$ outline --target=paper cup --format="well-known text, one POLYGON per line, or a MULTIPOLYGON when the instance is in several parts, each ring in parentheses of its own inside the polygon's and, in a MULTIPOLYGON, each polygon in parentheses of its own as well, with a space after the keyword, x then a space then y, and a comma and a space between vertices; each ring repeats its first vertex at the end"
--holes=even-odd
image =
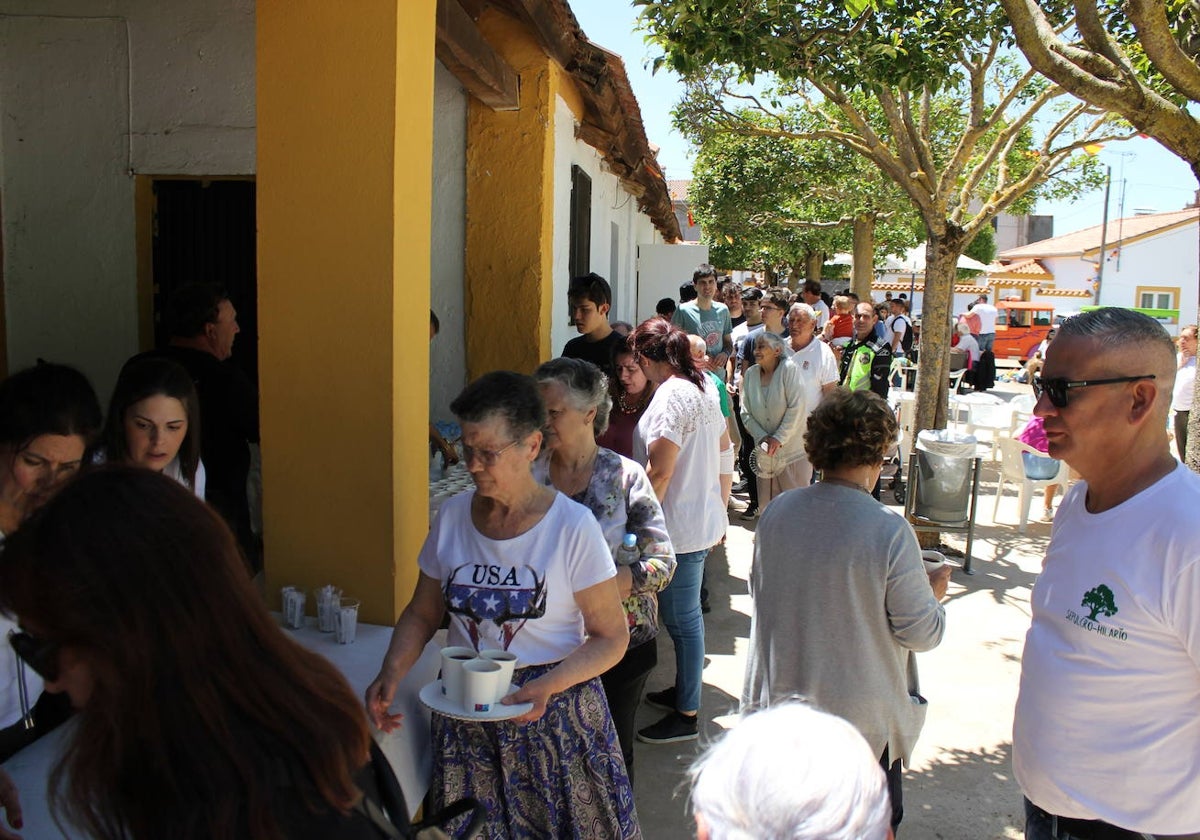
POLYGON ((349 644, 354 642, 356 637, 357 615, 360 604, 360 600, 342 598, 338 608, 335 612, 335 641, 340 644, 349 644))
POLYGON ((463 707, 467 712, 484 713, 489 712, 496 701, 497 684, 500 677, 501 667, 499 663, 484 659, 473 659, 462 664, 463 687, 464 696, 463 707))
POLYGON ((445 647, 441 652, 442 693, 454 704, 460 707, 464 705, 463 679, 463 666, 468 662, 477 658, 476 650, 469 647, 452 647, 445 647))
POLYGON ((341 590, 331 585, 322 587, 316 591, 318 629, 322 632, 336 632, 337 612, 340 608, 341 590))
POLYGON ((945 565, 946 559, 942 553, 930 550, 924 550, 922 553, 922 558, 926 572, 931 573, 945 565))
POLYGON ((290 587, 285 587, 282 595, 283 599, 283 612, 286 625, 293 629, 301 629, 304 625, 306 595, 305 591, 290 587))
POLYGON ((480 658, 498 663, 501 669, 497 684, 495 701, 498 701, 504 697, 512 681, 517 661, 516 655, 508 651, 500 650, 485 650, 480 653, 480 658))

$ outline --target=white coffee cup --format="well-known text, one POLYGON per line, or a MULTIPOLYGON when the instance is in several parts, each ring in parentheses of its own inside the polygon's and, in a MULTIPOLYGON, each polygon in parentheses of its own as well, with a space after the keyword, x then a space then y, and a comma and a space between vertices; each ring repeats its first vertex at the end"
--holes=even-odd
POLYGON ((497 694, 494 700, 498 701, 506 695, 511 684, 517 662, 516 654, 503 650, 485 650, 480 653, 480 658, 495 662, 500 666, 501 670, 497 682, 497 694))
POLYGON ((463 707, 469 713, 488 713, 497 701, 497 684, 500 678, 501 667, 499 663, 481 658, 462 662, 463 692, 463 707))
POLYGON ((442 649, 441 654, 442 693, 453 704, 460 707, 464 705, 463 678, 463 667, 466 662, 474 660, 477 656, 476 652, 473 648, 452 646, 442 649))
POLYGON ((942 553, 931 550, 922 550, 922 557, 926 573, 932 573, 946 564, 946 558, 942 553))

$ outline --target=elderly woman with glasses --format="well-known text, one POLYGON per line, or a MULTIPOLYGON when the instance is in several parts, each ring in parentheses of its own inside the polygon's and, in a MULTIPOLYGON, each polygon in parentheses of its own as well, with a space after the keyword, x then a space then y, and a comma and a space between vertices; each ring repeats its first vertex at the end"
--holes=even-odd
POLYGON ((492 372, 471 383, 450 405, 462 428, 463 458, 476 487, 445 502, 439 511, 418 557, 420 574, 412 599, 400 616, 380 672, 365 694, 368 716, 385 733, 400 726, 400 716, 388 712, 397 687, 449 612, 449 644, 484 650, 506 650, 516 655, 515 690, 501 702, 532 703, 532 711, 502 722, 454 719, 435 712, 431 723, 434 748, 432 795, 434 811, 465 796, 477 798, 487 812, 487 838, 601 836, 615 838, 640 837, 630 784, 599 676, 618 663, 628 648, 629 635, 610 549, 592 511, 536 480, 531 469, 542 444, 547 415, 534 379, 513 372, 492 372))
POLYGON ((578 359, 558 358, 542 365, 534 372, 547 410, 546 453, 534 463, 534 475, 539 481, 558 490, 591 510, 601 527, 612 554, 630 633, 628 649, 620 661, 601 676, 631 781, 633 776, 633 748, 635 715, 648 676, 657 663, 658 593, 671 579, 676 563, 661 507, 644 469, 636 462, 596 444, 608 421, 609 399, 604 375, 594 364, 578 359))
POLYGON ((744 375, 742 389, 741 417, 757 448, 756 458, 761 468, 757 480, 759 506, 764 510, 774 497, 787 490, 809 485, 813 471, 804 451, 803 442, 804 424, 807 414, 805 386, 800 370, 788 357, 784 340, 771 332, 761 332, 754 337, 754 356, 756 363, 744 375))
POLYGON ((894 445, 898 425, 888 404, 874 392, 838 389, 827 395, 810 416, 804 444, 814 467, 823 471, 822 481, 778 497, 759 521, 749 582, 753 603, 749 652, 742 702, 744 708, 762 707, 800 696, 856 725, 887 773, 892 797, 892 828, 898 825, 904 811, 900 794, 901 762, 907 761, 924 722, 925 702, 918 692, 915 652, 929 650, 941 643, 946 617, 938 600, 946 593, 950 566, 927 574, 912 526, 871 497, 887 451, 894 445), (835 521, 852 523, 851 527, 831 530, 824 524, 835 521))

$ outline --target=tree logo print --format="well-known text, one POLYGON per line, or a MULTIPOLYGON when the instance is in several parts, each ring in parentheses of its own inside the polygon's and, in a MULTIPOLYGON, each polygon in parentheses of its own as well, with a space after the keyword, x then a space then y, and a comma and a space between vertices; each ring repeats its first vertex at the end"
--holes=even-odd
POLYGON ((1103 583, 1086 592, 1080 605, 1091 610, 1088 620, 1095 621, 1101 612, 1106 618, 1114 615, 1119 611, 1115 604, 1112 590, 1103 583))

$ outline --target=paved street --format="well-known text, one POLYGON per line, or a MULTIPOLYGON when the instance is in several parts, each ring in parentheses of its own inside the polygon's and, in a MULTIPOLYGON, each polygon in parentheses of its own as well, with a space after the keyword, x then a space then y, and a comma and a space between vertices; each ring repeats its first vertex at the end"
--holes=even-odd
MULTIPOLYGON (((955 571, 946 602, 948 631, 940 648, 919 656, 922 694, 930 700, 928 719, 905 779, 905 817, 899 836, 924 840, 974 840, 1023 837, 1021 797, 1011 771, 1011 727, 1024 636, 1028 626, 1030 592, 1050 536, 1050 524, 1031 520, 1025 535, 1018 535, 1016 488, 1006 486, 996 525, 992 517, 998 464, 985 462, 980 491, 974 552, 974 576, 955 571)), ((704 676, 702 744, 732 724, 741 687, 749 629, 750 600, 745 586, 752 552, 754 522, 743 522, 732 512, 726 546, 713 552, 708 562, 713 611, 706 618, 707 661, 704 676)), ((686 768, 702 746, 688 742, 656 746, 637 744, 635 792, 643 830, 647 840, 680 840, 694 836, 687 804, 686 768)), ((673 648, 665 631, 659 639, 659 667, 648 683, 651 691, 672 683, 674 672, 673 648)), ((662 712, 643 704, 638 725, 652 723, 662 712)), ((945 532, 942 541, 961 550, 965 545, 965 534, 945 532)), ((1033 499, 1033 518, 1040 516, 1040 498, 1033 499)), ((734 501, 739 511, 745 502, 734 501)))

